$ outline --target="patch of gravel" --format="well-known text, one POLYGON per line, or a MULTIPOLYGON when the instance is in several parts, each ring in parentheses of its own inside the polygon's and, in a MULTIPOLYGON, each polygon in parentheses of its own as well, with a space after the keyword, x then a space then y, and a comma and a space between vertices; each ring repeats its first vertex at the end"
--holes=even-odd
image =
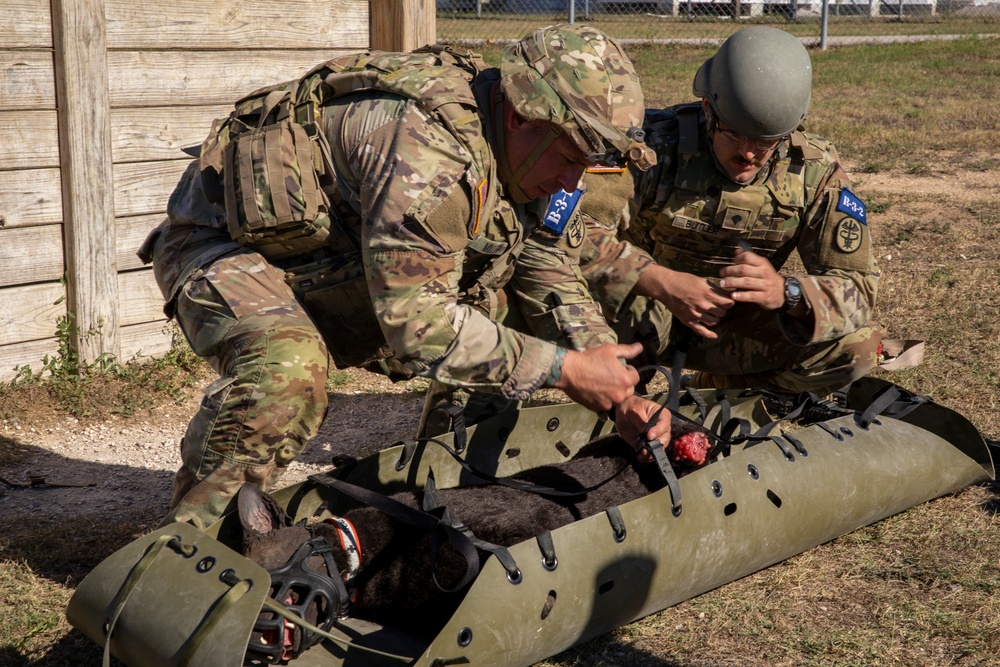
MULTIPOLYGON (((63 415, 52 415, 44 419, 0 419, 0 463, 0 513, 8 519, 97 518, 134 512, 162 515, 167 511, 174 472, 180 464, 179 443, 201 397, 200 388, 192 388, 183 402, 161 406, 152 412, 128 418, 114 417, 99 423, 88 423, 63 415), (32 478, 43 481, 32 487, 32 478)), ((330 411, 320 430, 282 478, 281 485, 293 484, 330 467, 334 454, 362 457, 415 433, 426 383, 420 380, 394 384, 376 374, 353 370, 337 374, 341 383, 330 390, 330 411)))

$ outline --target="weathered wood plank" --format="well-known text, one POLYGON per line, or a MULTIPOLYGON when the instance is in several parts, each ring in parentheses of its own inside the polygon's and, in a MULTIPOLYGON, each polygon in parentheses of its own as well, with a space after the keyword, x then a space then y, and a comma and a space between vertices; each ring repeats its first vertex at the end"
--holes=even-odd
POLYGON ((13 344, 55 337, 58 318, 66 314, 67 310, 65 302, 60 300, 65 296, 65 287, 59 282, 38 284, 0 289, 0 302, 3 306, 0 310, 0 358, 3 362, 0 367, 7 367, 12 363, 5 355, 6 346, 13 344))
POLYGON ((122 327, 120 332, 121 348, 119 359, 126 362, 141 361, 156 357, 161 357, 171 350, 173 339, 172 325, 164 319, 159 321, 122 327))
POLYGON ((114 109, 111 113, 112 139, 112 152, 115 163, 179 159, 191 159, 180 151, 186 147, 200 145, 208 134, 214 119, 228 116, 233 109, 234 98, 230 104, 207 106, 135 108, 114 109))
POLYGON ((17 169, 47 167, 57 167, 59 163, 58 134, 57 115, 55 111, 0 111, 0 128, 3 128, 0 153, 3 157, 0 169, 17 169))
MULTIPOLYGON (((115 163, 178 159, 190 159, 180 149, 200 144, 208 134, 214 119, 228 115, 232 108, 232 104, 203 107, 175 107, 120 109, 111 112, 112 157, 115 163)), ((59 166, 58 128, 56 111, 0 111, 0 125, 3 129, 2 141, 3 159, 0 170, 51 167, 59 166)))
POLYGON ((121 218, 116 219, 117 233, 117 262, 119 271, 125 271, 144 267, 136 253, 150 232, 166 217, 162 214, 147 215, 121 218))
POLYGON ((0 225, 9 228, 21 226, 55 223, 62 222, 60 172, 55 167, 46 169, 36 169, 0 171, 0 225))
MULTIPOLYGON (((164 320, 122 327, 119 335, 121 347, 120 354, 115 356, 122 362, 139 361, 162 356, 170 350, 173 342, 172 325, 164 320)), ((0 381, 6 381, 15 377, 15 367, 28 366, 38 373, 42 368, 42 361, 46 355, 53 356, 58 353, 58 341, 54 336, 45 339, 4 345, 0 345, 0 381)))
POLYGON ((371 40, 372 48, 388 51, 410 51, 436 41, 436 4, 434 0, 371 0, 371 40))
POLYGON ((237 99, 259 88, 300 77, 315 65, 357 49, 332 49, 326 50, 298 51, 291 50, 255 51, 164 52, 114 51, 108 53, 110 100, 112 107, 233 104, 237 99))
POLYGON ((368 48, 369 11, 367 0, 298 0, 292 5, 271 0, 217 0, 207 3, 202 0, 173 0, 168 3, 138 3, 133 0, 106 0, 109 48, 138 50, 157 49, 213 50, 224 49, 299 49, 336 47, 363 50, 368 48))
POLYGON ((0 229, 0 287, 57 280, 64 274, 64 263, 62 237, 62 225, 55 224, 42 226, 7 229, 0 229))
POLYGON ((52 48, 51 17, 49 0, 3 0, 3 28, 0 32, 0 49, 47 48, 52 48))
POLYGON ((122 273, 118 276, 120 298, 121 324, 125 326, 164 319, 163 306, 164 300, 155 281, 151 270, 142 270, 122 273))
POLYGON ((115 258, 113 186, 104 0, 52 0, 52 17, 57 86, 67 278, 67 308, 75 313, 78 332, 71 341, 83 361, 89 363, 104 354, 115 354, 118 349, 118 306, 115 258), (102 335, 88 335, 99 330, 102 335))
POLYGON ((116 165, 114 169, 115 199, 115 209, 118 216, 131 216, 165 212, 169 197, 185 169, 190 162, 190 158, 182 160, 162 161, 116 165))
POLYGON ((15 367, 26 366, 37 372, 42 369, 42 360, 46 355, 53 356, 58 353, 59 344, 57 339, 53 337, 47 339, 10 345, 0 346, 0 381, 9 380, 16 376, 15 367))
POLYGON ((55 93, 53 56, 50 52, 36 51, 18 51, 0 51, 0 110, 20 110, 55 109, 55 93))

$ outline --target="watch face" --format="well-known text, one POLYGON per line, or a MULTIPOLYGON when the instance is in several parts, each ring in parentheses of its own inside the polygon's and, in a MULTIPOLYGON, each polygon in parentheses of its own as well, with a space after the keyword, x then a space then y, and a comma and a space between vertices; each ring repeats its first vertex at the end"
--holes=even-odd
POLYGON ((784 312, 796 306, 802 299, 802 288, 800 283, 797 279, 789 277, 785 279, 784 290, 784 304, 779 308, 779 312, 784 312))

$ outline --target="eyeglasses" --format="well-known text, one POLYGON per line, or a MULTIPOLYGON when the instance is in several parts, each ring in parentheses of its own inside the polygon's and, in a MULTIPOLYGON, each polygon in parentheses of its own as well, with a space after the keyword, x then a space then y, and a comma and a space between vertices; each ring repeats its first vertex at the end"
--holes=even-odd
POLYGON ((731 130, 720 129, 716 123, 714 130, 717 137, 721 142, 733 147, 740 148, 750 141, 758 152, 767 152, 775 149, 784 141, 786 137, 780 137, 776 139, 752 139, 731 130))

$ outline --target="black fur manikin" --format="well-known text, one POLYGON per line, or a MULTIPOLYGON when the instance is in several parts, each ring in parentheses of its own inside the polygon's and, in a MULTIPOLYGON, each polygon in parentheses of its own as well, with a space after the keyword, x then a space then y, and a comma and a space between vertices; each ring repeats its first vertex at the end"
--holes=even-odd
MULTIPOLYGON (((519 473, 513 477, 536 485, 570 491, 592 487, 612 477, 611 481, 584 495, 567 498, 543 496, 499 485, 474 486, 437 490, 437 503, 448 508, 456 520, 469 528, 480 539, 506 547, 656 491, 666 485, 656 463, 637 463, 633 448, 617 437, 607 437, 587 446, 576 458, 561 464, 538 467, 519 473)), ((426 621, 428 629, 442 624, 456 608, 462 592, 446 594, 433 582, 430 552, 431 536, 393 519, 375 509, 366 507, 349 511, 343 516, 356 526, 362 553, 361 571, 357 579, 358 592, 351 614, 385 623, 402 614, 410 628, 416 621, 426 621)), ((244 531, 244 555, 269 571, 284 565, 302 543, 314 536, 322 536, 335 546, 332 556, 339 572, 329 573, 319 556, 307 561, 307 567, 341 578, 348 568, 347 557, 341 549, 336 527, 325 522, 311 526, 293 525, 287 515, 271 498, 248 484, 240 493, 240 516, 244 531)), ((454 549, 441 548, 434 572, 445 589, 459 581, 467 565, 454 549)), ((412 507, 420 507, 420 493, 405 491, 390 497, 412 507)), ((695 429, 683 425, 675 426, 671 435, 674 439, 695 429)))

